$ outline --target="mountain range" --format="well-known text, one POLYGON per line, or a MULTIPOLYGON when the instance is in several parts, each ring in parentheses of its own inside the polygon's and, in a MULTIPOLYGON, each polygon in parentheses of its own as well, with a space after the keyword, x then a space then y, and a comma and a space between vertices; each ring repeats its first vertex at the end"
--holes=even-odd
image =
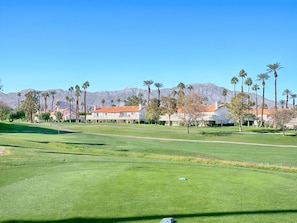
MULTIPOLYGON (((147 89, 135 88, 125 88, 125 89, 113 91, 109 91, 87 92, 87 107, 92 110, 94 105, 98 106, 102 106, 102 100, 105 100, 104 106, 111 106, 112 104, 119 105, 124 105, 124 101, 129 97, 134 95, 138 96, 139 94, 143 94, 143 99, 147 99, 147 89)), ((211 83, 193 83, 195 84, 186 85, 186 88, 191 85, 193 87, 192 91, 196 93, 200 94, 207 98, 204 104, 213 104, 216 102, 223 102, 226 100, 226 102, 230 101, 235 92, 227 89, 227 95, 225 100, 224 96, 222 94, 224 87, 218 86, 211 83)), ((21 95, 19 99, 18 94, 19 93, 6 93, 0 92, 0 102, 2 102, 13 108, 17 107, 20 98, 20 101, 24 99, 24 95, 29 91, 34 89, 27 89, 19 92, 21 95)), ((54 96, 54 106, 58 100, 61 102, 60 108, 66 107, 67 105, 66 96, 70 96, 70 92, 68 90, 56 89, 49 89, 41 92, 46 92, 55 91, 56 93, 54 96)), ((170 94, 175 90, 179 90, 175 87, 171 88, 161 88, 161 96, 166 96, 170 94)), ((274 101, 265 98, 265 102, 268 106, 270 108, 274 106, 274 101)), ((152 90, 151 93, 150 98, 156 98, 158 94, 157 90, 152 90)), ((51 111, 52 99, 51 94, 47 100, 48 107, 51 111)), ((251 95, 251 100, 255 100, 256 95, 253 91, 250 95, 251 95)), ((258 104, 261 104, 262 100, 262 96, 258 94, 258 104)), ((79 103, 83 102, 83 93, 81 93, 80 99, 79 103)), ((44 103, 43 96, 41 98, 41 107, 44 103)), ((75 96, 73 92, 73 97, 75 96)))

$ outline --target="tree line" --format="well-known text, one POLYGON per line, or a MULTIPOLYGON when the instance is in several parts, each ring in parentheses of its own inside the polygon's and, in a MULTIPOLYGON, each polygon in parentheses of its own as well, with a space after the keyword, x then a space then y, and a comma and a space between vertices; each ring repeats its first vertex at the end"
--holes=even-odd
MULTIPOLYGON (((234 85, 234 94, 230 102, 226 104, 231 115, 234 119, 238 121, 240 131, 242 131, 242 127, 243 121, 247 119, 249 124, 249 118, 252 118, 258 122, 256 126, 264 126, 264 109, 268 108, 265 102, 265 92, 266 82, 270 77, 269 73, 273 73, 274 81, 274 115, 273 113, 274 126, 281 126, 284 130, 284 125, 294 117, 296 116, 296 108, 295 101, 297 94, 293 93, 288 89, 284 89, 283 93, 286 97, 286 101, 283 100, 277 101, 277 84, 278 70, 283 68, 279 62, 267 65, 267 68, 266 72, 258 74, 256 81, 260 81, 262 86, 262 102, 260 106, 261 110, 261 117, 258 121, 258 90, 260 90, 260 85, 256 84, 252 85, 253 81, 251 77, 247 77, 247 72, 243 69, 239 71, 238 76, 233 76, 230 83, 234 85), (241 91, 237 96, 236 92, 236 85, 239 81, 239 78, 241 78, 241 91), (250 95, 250 88, 256 93, 256 97, 255 102, 252 101, 250 95), (293 100, 292 104, 293 104, 292 110, 289 110, 289 95, 293 100), (256 115, 251 114, 250 112, 253 107, 256 111, 256 115), (248 85, 248 91, 244 93, 244 85, 248 85), (281 106, 281 110, 278 110, 278 104, 282 105, 281 106)), ((228 94, 225 88, 222 93, 224 97, 228 94)))

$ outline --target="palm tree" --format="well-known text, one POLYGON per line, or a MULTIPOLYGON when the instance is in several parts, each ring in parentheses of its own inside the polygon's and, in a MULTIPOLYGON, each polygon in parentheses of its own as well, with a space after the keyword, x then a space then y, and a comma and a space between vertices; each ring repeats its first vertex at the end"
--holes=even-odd
POLYGON ((238 75, 241 79, 242 78, 241 93, 245 92, 243 90, 244 79, 247 75, 247 74, 243 68, 242 71, 241 69, 238 75))
POLYGON ((286 110, 288 108, 289 94, 290 96, 291 92, 289 89, 285 89, 283 92, 283 95, 286 95, 286 110))
POLYGON ((295 94, 291 93, 291 97, 293 100, 293 108, 294 112, 296 108, 295 105, 295 100, 297 96, 297 94, 295 94))
POLYGON ((256 79, 262 81, 263 92, 262 97, 261 115, 261 126, 263 127, 264 122, 263 121, 263 116, 265 104, 264 105, 265 95, 265 80, 269 79, 270 76, 266 73, 262 73, 258 75, 257 74, 258 79, 256 79))
POLYGON ((90 86, 88 81, 86 81, 82 86, 82 87, 84 90, 84 109, 85 123, 87 123, 86 116, 86 109, 87 103, 86 102, 87 98, 87 94, 86 89, 90 86))
POLYGON ((42 95, 44 98, 44 112, 48 111, 47 110, 47 106, 48 108, 47 103, 47 97, 49 97, 49 93, 47 92, 43 92, 42 95))
POLYGON ((102 99, 101 102, 103 107, 104 107, 105 101, 105 99, 102 99))
POLYGON ((226 99, 227 93, 228 92, 227 89, 224 88, 222 92, 222 96, 224 96, 224 103, 226 103, 226 99))
POLYGON ((193 86, 191 85, 190 84, 187 88, 189 91, 191 93, 193 89, 193 86))
POLYGON ((285 101, 286 100, 280 100, 279 103, 281 104, 282 108, 283 109, 284 109, 285 101))
POLYGON ((40 115, 41 106, 41 102, 40 97, 41 91, 35 91, 37 96, 38 102, 38 112, 40 115))
POLYGON ((277 63, 267 65, 268 69, 267 68, 268 73, 273 72, 274 74, 274 86, 275 102, 275 110, 277 110, 277 76, 278 78, 277 70, 281 69, 282 68, 280 64, 280 63, 277 62, 277 63))
POLYGON ((72 107, 72 103, 74 100, 73 96, 72 98, 72 93, 74 90, 75 89, 71 86, 68 90, 70 91, 70 97, 68 98, 70 103, 70 112, 69 110, 70 114, 70 117, 69 122, 73 121, 71 119, 72 107))
POLYGON ((234 98, 236 95, 236 84, 238 83, 238 79, 235 75, 231 80, 231 84, 235 85, 234 86, 234 98))
POLYGON ((52 97, 52 105, 51 109, 53 112, 54 108, 53 110, 54 100, 54 95, 58 92, 55 91, 51 91, 49 92, 52 97))
POLYGON ((256 118, 258 121, 258 98, 257 91, 260 89, 258 84, 254 84, 252 87, 252 90, 255 91, 256 95, 256 100, 255 98, 256 103, 255 101, 256 105, 256 118))
POLYGON ((155 83, 155 87, 157 87, 158 91, 158 100, 160 103, 160 88, 164 87, 163 86, 163 84, 159 83, 155 83))
POLYGON ((78 124, 79 120, 79 102, 80 92, 81 94, 80 86, 78 85, 76 85, 75 88, 76 104, 76 121, 78 124))
POLYGON ((144 84, 142 85, 147 86, 148 90, 148 94, 147 98, 148 98, 147 104, 149 105, 150 99, 150 95, 151 91, 150 84, 151 86, 154 82, 151 80, 147 80, 142 83, 144 84))
POLYGON ((57 101, 56 104, 57 110, 58 110, 61 104, 61 101, 57 101))
POLYGON ((246 86, 247 84, 248 88, 248 95, 250 91, 250 87, 253 83, 252 79, 249 77, 245 80, 244 84, 245 83, 246 86))
POLYGON ((21 92, 19 92, 17 93, 18 99, 18 107, 20 107, 20 102, 21 92))
POLYGON ((119 98, 117 99, 118 105, 119 107, 121 100, 120 98, 119 98))

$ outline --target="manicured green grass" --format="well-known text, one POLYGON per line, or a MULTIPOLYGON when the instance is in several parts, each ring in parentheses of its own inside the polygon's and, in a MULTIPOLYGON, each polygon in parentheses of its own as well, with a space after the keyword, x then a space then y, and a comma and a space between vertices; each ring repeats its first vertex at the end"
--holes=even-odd
MULTIPOLYGON (((180 222, 296 222, 297 215, 297 173, 294 169, 297 165, 297 147, 276 147, 207 142, 173 141, 167 139, 176 136, 170 131, 164 131, 162 137, 168 140, 160 140, 145 138, 127 137, 133 132, 131 126, 121 126, 123 136, 118 136, 121 132, 104 129, 97 125, 70 125, 82 132, 73 133, 65 131, 53 125, 7 125, 5 129, 0 122, 0 149, 5 149, 5 153, 0 156, 0 221, 5 222, 62 222, 159 222, 162 217, 173 216, 180 222), (276 166, 273 168, 264 168, 267 163, 276 166), (281 167, 285 165, 294 168, 289 170, 281 167), (186 177, 185 182, 178 179, 182 177, 186 177), (246 167, 245 163, 253 163, 246 167), (82 133, 87 131, 93 133, 82 133)), ((138 136, 147 136, 146 132, 155 138, 151 130, 159 127, 142 126, 137 128, 138 136)), ((213 136, 204 133, 205 140, 211 141, 213 136)), ((173 133, 179 134, 179 129, 175 128, 173 133)), ((109 129, 118 129, 112 125, 109 129)), ((264 138, 275 135, 263 135, 264 138)), ((63 126, 69 128, 70 124, 63 126)))

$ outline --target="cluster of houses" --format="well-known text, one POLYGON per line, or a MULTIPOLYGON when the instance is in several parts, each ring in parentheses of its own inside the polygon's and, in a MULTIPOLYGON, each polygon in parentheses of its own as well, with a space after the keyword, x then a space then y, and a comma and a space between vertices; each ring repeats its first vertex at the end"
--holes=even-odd
MULTIPOLYGON (((95 106, 91 114, 86 116, 87 122, 98 123, 114 122, 115 123, 142 123, 146 122, 145 117, 146 110, 146 106, 138 105, 140 106, 109 106, 99 107, 95 106)), ((234 120, 228 116, 228 110, 224 104, 214 103, 216 104, 205 105, 200 120, 198 120, 200 125, 206 126, 217 125, 234 125, 234 120)), ((161 115, 159 121, 167 125, 174 126, 183 125, 183 115, 181 111, 179 111, 171 115, 161 115)), ((75 111, 70 111, 68 107, 64 109, 58 109, 63 115, 63 121, 75 120, 75 111)), ((263 118, 264 122, 268 123, 272 121, 272 116, 274 112, 274 109, 264 109, 263 118)), ((294 129, 297 125, 297 119, 293 119, 287 126, 294 129)), ((261 110, 256 111, 256 109, 250 111, 256 116, 258 114, 258 120, 262 119, 261 118, 261 110)), ((50 115, 54 121, 56 119, 54 112, 50 115)), ((257 124, 254 120, 250 120, 256 125, 257 124)), ((80 117, 82 122, 85 117, 80 117)))

